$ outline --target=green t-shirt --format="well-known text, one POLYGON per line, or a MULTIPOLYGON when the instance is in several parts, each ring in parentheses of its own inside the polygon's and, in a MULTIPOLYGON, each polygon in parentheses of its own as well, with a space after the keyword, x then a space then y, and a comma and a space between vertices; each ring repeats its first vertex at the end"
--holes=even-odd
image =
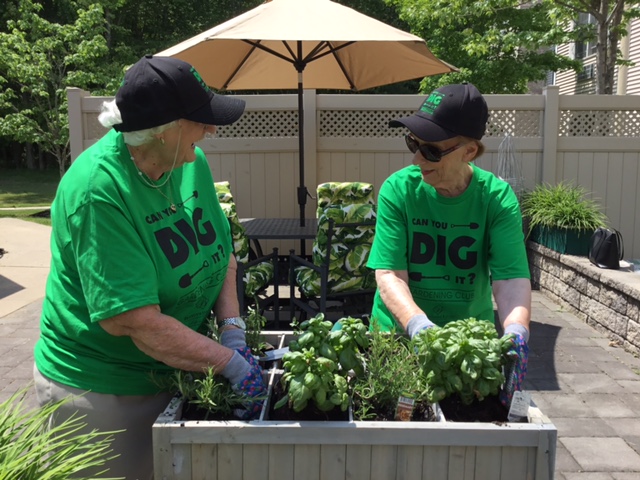
MULTIPOLYGON (((470 317, 490 321, 494 320, 491 287, 491 280, 502 280, 516 278, 530 278, 522 228, 522 221, 517 198, 509 185, 492 174, 473 165, 473 175, 470 185, 461 196, 450 198, 439 195, 433 187, 423 181, 420 169, 415 166, 409 166, 391 175, 382 185, 378 198, 378 212, 375 237, 367 266, 373 269, 409 271, 409 287, 414 300, 433 322, 441 326, 448 322, 470 317)), ((378 322, 383 330, 396 329, 396 321, 383 303, 377 290, 374 299, 371 322, 378 322)))
POLYGON ((78 157, 61 180, 51 209, 52 229, 51 247, 52 257, 41 321, 41 336, 35 347, 36 366, 46 377, 72 387, 117 395, 145 395, 160 391, 157 380, 172 373, 173 369, 141 352, 129 337, 111 336, 97 322, 139 307, 158 304, 163 313, 172 316, 195 331, 202 326, 221 290, 232 249, 228 222, 219 205, 210 170, 203 152, 196 147, 197 160, 174 170, 169 182, 158 190, 143 183, 120 134, 112 130, 78 157), (169 201, 160 191, 169 197, 178 208, 174 214, 169 201))

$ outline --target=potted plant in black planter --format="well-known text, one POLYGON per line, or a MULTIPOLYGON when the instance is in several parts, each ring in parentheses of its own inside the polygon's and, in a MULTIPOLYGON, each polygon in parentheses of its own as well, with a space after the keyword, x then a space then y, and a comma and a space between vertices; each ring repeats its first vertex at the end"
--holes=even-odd
POLYGON ((606 217, 600 210, 598 203, 587 197, 587 193, 583 187, 562 182, 555 185, 539 184, 531 191, 525 193, 521 202, 522 215, 528 223, 528 239, 560 253, 582 256, 588 255, 590 237, 597 228, 606 226, 606 217))

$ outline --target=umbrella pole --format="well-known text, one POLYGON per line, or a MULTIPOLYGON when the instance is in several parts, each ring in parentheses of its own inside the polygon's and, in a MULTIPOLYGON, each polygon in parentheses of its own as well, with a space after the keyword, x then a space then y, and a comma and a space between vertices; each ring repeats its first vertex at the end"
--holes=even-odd
MULTIPOLYGON (((294 63, 298 73, 298 93, 299 135, 299 186, 297 192, 300 211, 300 226, 305 227, 305 210, 307 198, 307 189, 305 184, 304 169, 304 129, 303 78, 303 72, 305 65, 301 60, 294 63)), ((297 51, 298 59, 302 59, 302 42, 297 42, 297 51)), ((301 241, 301 256, 305 256, 306 252, 306 246, 304 238, 301 241)))
POLYGON ((307 198, 307 190, 304 181, 304 112, 303 97, 302 72, 299 72, 298 92, 299 136, 299 176, 298 199, 298 203, 300 207, 300 226, 305 226, 305 209, 307 198))

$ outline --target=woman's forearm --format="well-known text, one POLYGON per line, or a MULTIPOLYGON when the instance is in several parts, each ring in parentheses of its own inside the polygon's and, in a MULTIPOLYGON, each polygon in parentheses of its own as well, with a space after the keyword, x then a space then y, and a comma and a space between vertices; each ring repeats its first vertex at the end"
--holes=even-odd
POLYGON ((529 330, 530 326, 531 298, 531 289, 530 280, 525 278, 518 278, 516 279, 502 280, 493 282, 493 293, 497 304, 500 321, 503 329, 511 324, 519 324, 529 330))
POLYGON ((161 313, 157 304, 132 310, 99 323, 109 333, 115 336, 129 336, 137 347, 149 356, 174 368, 189 371, 203 371, 210 367, 214 368, 214 372, 220 372, 231 358, 233 351, 202 335, 187 327, 174 318, 161 313))
POLYGON ((222 288, 217 300, 214 305, 214 313, 219 321, 225 318, 235 317, 240 315, 237 288, 237 262, 233 253, 230 258, 228 269, 222 288))
POLYGON ((382 301, 399 324, 406 330, 409 320, 415 315, 424 313, 414 301, 408 285, 408 271, 380 270, 376 270, 376 280, 382 301))

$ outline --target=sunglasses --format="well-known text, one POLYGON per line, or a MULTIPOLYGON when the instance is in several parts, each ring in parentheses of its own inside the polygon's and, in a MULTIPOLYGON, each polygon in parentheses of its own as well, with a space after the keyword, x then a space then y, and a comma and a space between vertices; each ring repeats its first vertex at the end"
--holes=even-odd
POLYGON ((454 151, 464 145, 463 142, 445 150, 440 150, 433 146, 425 144, 419 144, 417 140, 410 134, 405 135, 405 141, 408 148, 412 153, 416 153, 419 150, 422 156, 428 161, 435 163, 440 162, 443 157, 454 151))

